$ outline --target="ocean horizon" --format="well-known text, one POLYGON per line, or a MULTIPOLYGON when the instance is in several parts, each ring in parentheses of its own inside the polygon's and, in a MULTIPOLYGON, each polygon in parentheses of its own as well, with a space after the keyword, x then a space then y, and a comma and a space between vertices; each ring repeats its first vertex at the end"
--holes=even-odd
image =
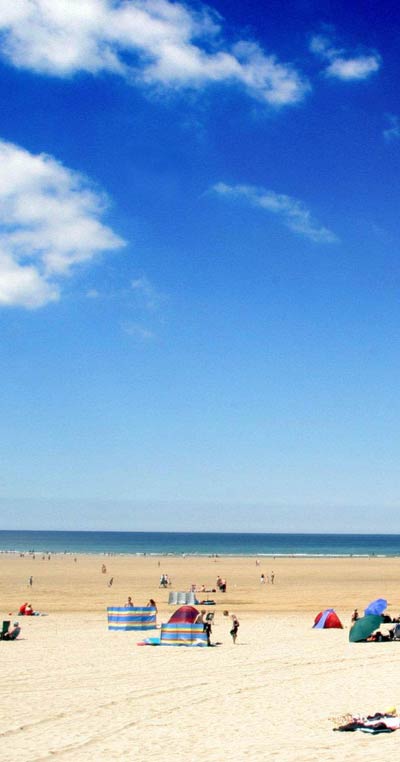
POLYGON ((0 530, 0 552, 36 553, 58 553, 124 555, 191 555, 298 557, 393 557, 400 556, 400 535, 385 534, 254 533, 166 532, 142 532, 34 530, 0 530))

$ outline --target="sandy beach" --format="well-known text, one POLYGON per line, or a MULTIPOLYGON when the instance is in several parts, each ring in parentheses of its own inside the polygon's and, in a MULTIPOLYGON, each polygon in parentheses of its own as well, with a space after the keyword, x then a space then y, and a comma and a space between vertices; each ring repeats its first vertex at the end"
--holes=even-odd
POLYGON ((357 605, 361 611, 374 597, 383 596, 389 600, 389 613, 398 616, 400 609, 398 586, 400 559, 376 558, 325 559, 287 558, 265 559, 257 567, 254 558, 206 558, 83 556, 52 555, 51 560, 11 554, 0 554, 0 602, 2 618, 14 618, 20 604, 27 600, 47 616, 21 618, 22 637, 14 643, 0 643, 0 657, 3 705, 0 721, 0 738, 7 757, 16 756, 20 760, 42 760, 54 757, 69 760, 134 760, 141 758, 164 760, 236 760, 362 760, 366 754, 394 754, 400 739, 398 733, 375 737, 331 732, 337 718, 349 713, 369 713, 400 705, 397 671, 400 660, 400 643, 349 644, 348 631, 352 609, 357 605), (168 605, 168 590, 158 589, 160 573, 170 574, 173 590, 187 590, 192 583, 214 588, 217 575, 227 578, 227 593, 213 593, 216 604, 212 639, 221 643, 217 648, 203 649, 137 647, 141 634, 107 631, 106 606, 124 604, 129 594, 137 606, 154 597, 159 608, 158 622, 166 621, 172 610, 168 605), (316 612, 334 606, 343 623, 344 630, 316 631, 311 628, 316 612), (234 646, 229 635, 229 623, 221 613, 226 607, 240 618, 239 640, 234 646), (260 584, 260 573, 269 577, 274 570, 274 583, 260 584), (103 561, 107 567, 107 574, 100 573, 103 561))

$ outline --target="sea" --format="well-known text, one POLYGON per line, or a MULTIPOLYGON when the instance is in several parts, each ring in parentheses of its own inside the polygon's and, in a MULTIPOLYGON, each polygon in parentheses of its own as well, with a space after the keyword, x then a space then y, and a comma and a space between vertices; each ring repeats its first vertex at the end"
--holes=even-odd
POLYGON ((171 532, 37 531, 4 530, 0 532, 0 552, 11 552, 24 553, 31 552, 120 555, 223 556, 313 557, 391 557, 400 556, 400 535, 388 534, 329 534, 207 533, 171 532))

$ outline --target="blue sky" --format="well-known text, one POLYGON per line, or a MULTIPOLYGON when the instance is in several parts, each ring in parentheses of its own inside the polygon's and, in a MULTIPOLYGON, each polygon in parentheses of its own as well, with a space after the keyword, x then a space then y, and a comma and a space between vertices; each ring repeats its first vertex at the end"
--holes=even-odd
POLYGON ((397 12, 389 2, 349 3, 299 0, 259 3, 215 2, 211 5, 148 0, 121 3, 109 0, 24 0, 0 4, 0 225, 1 503, 4 508, 3 528, 250 530, 270 531, 400 530, 396 511, 400 489, 398 423, 400 282, 399 239, 400 109, 397 12), (376 518, 384 507, 387 525, 376 518))

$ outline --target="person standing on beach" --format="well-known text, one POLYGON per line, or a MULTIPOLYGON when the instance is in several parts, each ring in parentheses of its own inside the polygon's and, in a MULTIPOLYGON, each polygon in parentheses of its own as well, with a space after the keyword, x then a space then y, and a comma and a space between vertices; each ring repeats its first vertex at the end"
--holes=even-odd
POLYGON ((239 629, 240 623, 236 615, 226 610, 223 613, 224 616, 228 616, 231 618, 232 622, 232 626, 230 632, 234 644, 236 643, 238 630, 239 629))
POLYGON ((29 579, 29 586, 32 587, 33 583, 33 576, 31 575, 29 579))
POLYGON ((274 584, 274 580, 275 576, 274 571, 272 571, 270 576, 271 584, 274 584))
POLYGON ((110 588, 113 584, 113 577, 111 577, 109 581, 108 585, 110 588))

